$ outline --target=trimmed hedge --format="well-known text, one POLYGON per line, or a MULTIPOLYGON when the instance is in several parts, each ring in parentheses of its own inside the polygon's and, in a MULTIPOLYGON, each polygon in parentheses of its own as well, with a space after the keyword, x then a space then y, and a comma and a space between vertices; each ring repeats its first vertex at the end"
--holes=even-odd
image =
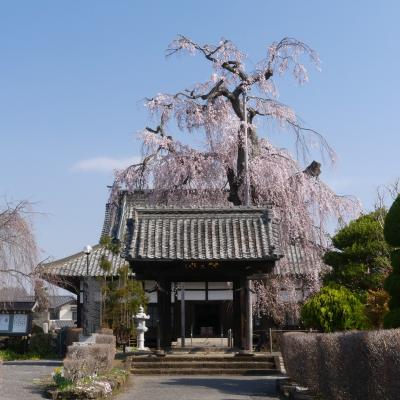
POLYGON ((399 399, 400 387, 400 380, 398 376, 400 368, 400 328, 390 330, 368 331, 357 331, 342 333, 317 334, 309 333, 287 333, 283 335, 282 354, 287 372, 291 379, 328 399, 335 400, 359 400, 376 399, 395 400, 399 399))

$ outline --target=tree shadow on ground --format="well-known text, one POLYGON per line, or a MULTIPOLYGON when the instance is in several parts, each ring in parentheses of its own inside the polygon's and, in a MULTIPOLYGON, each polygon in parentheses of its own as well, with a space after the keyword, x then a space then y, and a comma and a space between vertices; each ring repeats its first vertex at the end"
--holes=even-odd
MULTIPOLYGON (((161 383, 167 385, 186 386, 196 387, 202 387, 214 389, 220 392, 228 395, 260 397, 265 396, 276 396, 276 379, 267 379, 263 377, 259 377, 255 379, 237 379, 217 377, 203 378, 192 377, 188 378, 177 378, 171 379, 161 383)), ((229 400, 228 398, 224 400, 229 400)))

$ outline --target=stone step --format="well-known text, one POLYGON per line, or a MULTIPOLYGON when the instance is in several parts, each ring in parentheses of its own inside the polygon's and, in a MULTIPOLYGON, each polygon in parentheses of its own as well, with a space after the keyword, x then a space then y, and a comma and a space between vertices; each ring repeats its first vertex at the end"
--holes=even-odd
POLYGON ((279 373, 275 368, 269 369, 238 369, 232 368, 216 369, 206 368, 202 369, 194 368, 185 369, 179 368, 154 368, 152 369, 131 369, 131 373, 135 375, 218 375, 258 375, 263 376, 274 375, 279 373))
POLYGON ((224 356, 202 355, 173 355, 161 356, 161 357, 153 355, 141 355, 139 356, 130 356, 129 361, 134 363, 147 362, 184 362, 188 361, 197 362, 274 362, 274 357, 270 356, 236 356, 230 355, 224 356))
POLYGON ((133 362, 131 365, 132 369, 155 369, 153 368, 170 369, 198 368, 205 369, 203 368, 214 369, 271 369, 275 367, 274 362, 254 362, 246 361, 242 362, 238 361, 223 362, 205 361, 182 361, 178 362, 172 361, 168 362, 167 361, 163 362, 133 362))

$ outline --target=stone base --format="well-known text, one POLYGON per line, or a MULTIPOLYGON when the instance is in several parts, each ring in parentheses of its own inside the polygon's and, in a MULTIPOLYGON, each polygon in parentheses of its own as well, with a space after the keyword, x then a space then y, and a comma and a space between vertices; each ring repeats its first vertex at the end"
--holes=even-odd
POLYGON ((236 353, 235 356, 239 356, 252 357, 256 354, 255 353, 251 351, 247 350, 238 350, 240 351, 236 353))
POLYGON ((96 338, 97 334, 92 334, 88 336, 80 333, 79 336, 79 342, 74 342, 74 344, 82 345, 89 344, 93 344, 96 342, 96 338))
POLYGON ((142 347, 144 348, 136 348, 136 351, 141 353, 150 352, 152 351, 147 347, 142 347))

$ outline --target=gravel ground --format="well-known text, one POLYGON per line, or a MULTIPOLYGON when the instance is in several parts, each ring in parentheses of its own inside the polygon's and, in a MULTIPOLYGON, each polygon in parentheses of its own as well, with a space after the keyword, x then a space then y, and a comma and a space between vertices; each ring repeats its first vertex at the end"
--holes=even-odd
POLYGON ((130 380, 130 385, 126 390, 115 397, 115 400, 150 399, 175 400, 240 400, 248 400, 252 399, 263 400, 275 400, 279 399, 276 390, 276 377, 248 376, 215 376, 217 377, 208 376, 132 376, 130 380))
POLYGON ((0 363, 0 400, 35 400, 45 398, 39 387, 33 383, 34 380, 50 374, 56 366, 60 365, 62 363, 51 361, 18 361, 2 364, 0 363))

